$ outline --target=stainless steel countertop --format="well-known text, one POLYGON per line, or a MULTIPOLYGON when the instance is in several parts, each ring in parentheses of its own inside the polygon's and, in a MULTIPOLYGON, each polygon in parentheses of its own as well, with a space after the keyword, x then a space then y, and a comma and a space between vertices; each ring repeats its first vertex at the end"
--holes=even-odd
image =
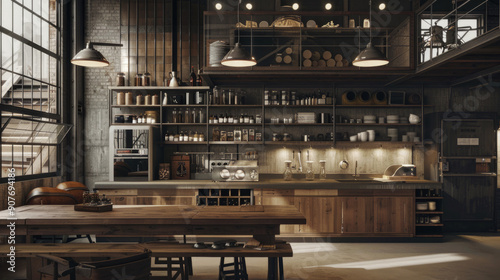
POLYGON ((349 176, 341 175, 337 176, 333 175, 331 179, 308 181, 304 179, 297 179, 289 181, 285 181, 277 176, 270 175, 263 178, 259 181, 255 182, 216 182, 209 180, 160 180, 144 182, 96 182, 94 189, 154 189, 158 188, 171 189, 188 189, 211 188, 227 189, 228 188, 242 188, 247 189, 264 188, 268 189, 272 188, 277 189, 414 189, 441 188, 441 183, 434 181, 417 179, 413 180, 396 181, 383 179, 377 176, 370 176, 364 175, 358 178, 353 178, 350 174, 349 176))

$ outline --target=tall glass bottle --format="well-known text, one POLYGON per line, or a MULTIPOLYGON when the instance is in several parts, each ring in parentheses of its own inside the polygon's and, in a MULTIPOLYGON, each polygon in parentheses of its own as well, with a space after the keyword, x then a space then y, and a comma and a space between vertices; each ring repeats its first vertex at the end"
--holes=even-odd
POLYGON ((326 172, 326 161, 324 160, 320 160, 319 163, 320 164, 319 177, 320 180, 326 180, 327 175, 326 172))
POLYGON ((291 161, 287 160, 285 162, 285 170, 283 174, 283 178, 285 181, 289 181, 292 180, 292 174, 291 165, 291 161))
POLYGON ((313 165, 313 161, 306 161, 306 180, 310 181, 314 180, 314 174, 313 165))
POLYGON ((172 121, 173 123, 177 123, 178 121, 177 109, 175 108, 173 108, 172 115, 172 121))

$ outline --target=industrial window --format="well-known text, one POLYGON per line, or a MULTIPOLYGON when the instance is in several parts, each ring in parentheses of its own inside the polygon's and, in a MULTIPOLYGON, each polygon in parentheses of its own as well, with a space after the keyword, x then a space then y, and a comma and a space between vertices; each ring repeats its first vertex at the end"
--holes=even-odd
POLYGON ((440 18, 434 14, 434 18, 428 17, 421 18, 420 25, 420 39, 419 43, 420 55, 420 63, 428 61, 444 53, 457 47, 462 44, 479 36, 481 29, 480 27, 481 17, 477 16, 471 15, 466 18, 459 19, 456 23, 446 18, 440 18), (458 29, 457 33, 454 31, 458 29))
POLYGON ((14 167, 17 180, 53 176, 57 173, 60 160, 59 152, 60 136, 55 142, 51 132, 58 133, 63 129, 67 134, 68 126, 61 124, 61 112, 60 108, 61 94, 61 0, 0 0, 0 48, 1 56, 0 65, 2 86, 0 111, 2 118, 1 143, 2 180, 3 182, 14 167))

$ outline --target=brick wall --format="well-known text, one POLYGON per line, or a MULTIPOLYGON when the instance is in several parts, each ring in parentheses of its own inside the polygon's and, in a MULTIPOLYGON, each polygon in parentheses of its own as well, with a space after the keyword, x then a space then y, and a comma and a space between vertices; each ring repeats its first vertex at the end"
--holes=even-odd
MULTIPOLYGON (((84 73, 85 85, 84 94, 84 127, 85 155, 85 175, 86 185, 90 187, 97 181, 108 181, 108 129, 109 125, 108 104, 108 92, 107 88, 113 84, 115 80, 116 74, 120 69, 120 47, 109 47, 95 46, 110 62, 109 67, 97 68, 85 68, 84 73)), ((87 4, 85 14, 85 37, 86 41, 120 43, 120 0, 87 0, 87 4)))

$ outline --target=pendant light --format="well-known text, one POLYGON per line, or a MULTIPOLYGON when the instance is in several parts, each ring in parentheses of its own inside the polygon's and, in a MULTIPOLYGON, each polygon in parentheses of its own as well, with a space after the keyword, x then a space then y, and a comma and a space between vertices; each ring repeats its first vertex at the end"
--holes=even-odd
POLYGON ((82 50, 75 55, 71 61, 72 64, 85 67, 104 67, 109 65, 108 60, 98 51, 93 48, 94 45, 107 46, 124 46, 121 44, 107 43, 91 42, 87 42, 86 48, 82 50))
POLYGON ((248 67, 253 66, 257 64, 257 62, 254 57, 243 48, 241 47, 240 42, 240 26, 239 22, 240 20, 239 13, 239 9, 241 2, 241 0, 238 1, 237 15, 237 19, 238 39, 233 49, 228 52, 221 61, 221 64, 225 66, 236 67, 248 67))
POLYGON ((382 52, 373 46, 371 41, 372 39, 371 28, 372 24, 371 23, 372 19, 371 15, 372 11, 371 12, 372 6, 372 1, 370 0, 369 3, 370 8, 369 12, 370 20, 369 18, 370 24, 370 40, 365 49, 359 53, 357 57, 353 60, 353 66, 362 67, 376 67, 386 65, 390 62, 389 61, 382 52))

